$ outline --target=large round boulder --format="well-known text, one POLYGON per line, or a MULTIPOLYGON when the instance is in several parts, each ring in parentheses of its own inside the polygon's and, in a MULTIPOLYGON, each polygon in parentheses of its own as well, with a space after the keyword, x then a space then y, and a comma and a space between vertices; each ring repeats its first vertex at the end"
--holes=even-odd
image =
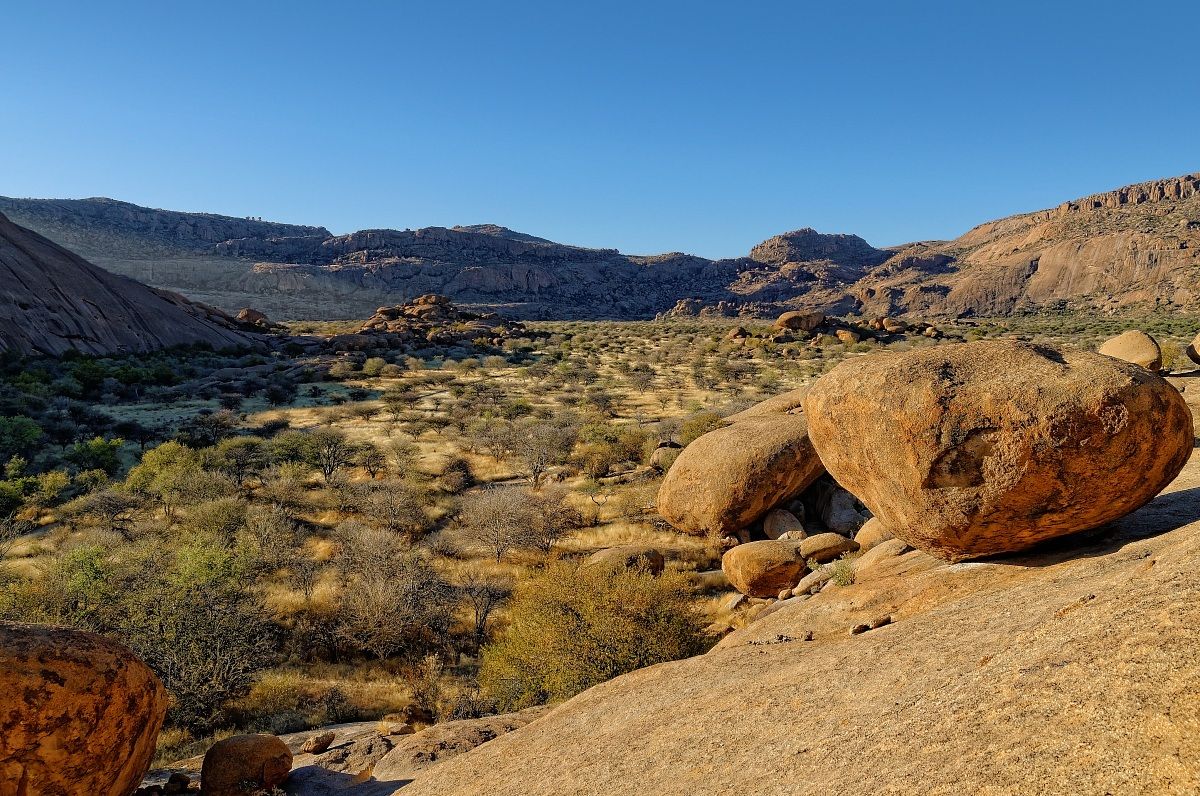
POLYGON ((0 702, 0 793, 31 794, 94 794, 98 796, 127 796, 137 788, 151 761, 167 707, 167 695, 157 676, 129 650, 117 642, 92 633, 51 627, 0 623, 0 691, 6 695, 0 702))
POLYGON ((640 569, 655 575, 661 574, 665 565, 665 556, 657 549, 649 545, 627 544, 599 550, 589 556, 584 562, 584 566, 596 566, 627 570, 640 569))
POLYGON ((668 471, 658 493, 657 506, 659 513, 676 528, 687 533, 729 535, 752 524, 772 508, 799 494, 825 471, 808 438, 806 419, 800 407, 805 390, 796 390, 768 400, 726 419, 730 424, 703 435, 684 448, 668 471))
POLYGON ((1193 448, 1192 416, 1179 393, 1160 377, 1138 366, 1089 352, 1065 352, 1014 341, 980 341, 905 353, 884 353, 843 363, 815 383, 804 402, 812 440, 831 475, 860 499, 890 532, 913 546, 952 561, 1023 550, 1050 538, 1094 528, 1127 514, 1149 501, 1181 471, 1193 448))
POLYGON ((821 312, 789 311, 781 314, 774 324, 776 328, 789 330, 812 331, 825 322, 825 314, 821 312))
POLYGON ((764 540, 738 545, 726 552, 722 558, 722 568, 731 585, 744 595, 761 598, 774 597, 782 590, 794 587, 807 569, 800 542, 764 540))
POLYGON ((244 796, 248 785, 255 789, 269 791, 283 783, 290 773, 293 758, 288 746, 277 736, 266 734, 236 735, 219 741, 209 748, 203 759, 201 774, 201 785, 204 796, 244 796))
POLYGON ((1162 369, 1162 356, 1160 347, 1156 340, 1148 334, 1139 330, 1129 330, 1115 337, 1111 338, 1101 345, 1097 352, 1102 354, 1139 365, 1156 373, 1162 369))

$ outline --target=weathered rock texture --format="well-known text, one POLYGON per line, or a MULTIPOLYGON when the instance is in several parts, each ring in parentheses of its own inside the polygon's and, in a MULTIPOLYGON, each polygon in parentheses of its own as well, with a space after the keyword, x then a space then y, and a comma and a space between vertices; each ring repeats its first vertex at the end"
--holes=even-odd
POLYGON ((236 735, 219 741, 212 746, 205 755, 201 772, 201 784, 204 796, 245 796, 248 785, 268 791, 283 783, 287 779, 292 766, 293 756, 287 745, 277 736, 264 734, 236 735))
POLYGON ((93 633, 51 627, 0 623, 0 726, 0 793, 4 796, 66 796, 84 793, 97 796, 127 796, 137 787, 150 764, 167 707, 167 693, 153 672, 122 645, 93 633))
POLYGON ((129 279, 106 272, 47 239, 17 225, 0 214, 0 348, 21 353, 59 354, 72 350, 95 354, 143 352, 178 345, 204 343, 219 349, 253 344, 253 336, 237 330, 234 321, 223 313, 190 302, 177 295, 161 293, 129 279))
POLYGON ((1090 352, 1064 352, 1006 340, 944 345, 918 352, 880 354, 843 363, 816 382, 804 401, 812 440, 832 477, 862 500, 893 535, 920 549, 954 560, 1022 550, 1048 539, 1101 526, 1145 504, 1178 474, 1193 450, 1192 416, 1178 391, 1144 368, 1090 352))
POLYGON ((729 636, 707 655, 643 669, 588 690, 532 724, 438 766, 399 792, 405 796, 690 796, 699 792, 785 796, 840 793, 897 796, 1116 794, 1123 796, 1187 796, 1200 790, 1200 749, 1195 718, 1200 709, 1200 538, 1200 470, 1194 462, 1171 491, 1087 542, 1087 547, 1061 548, 1002 564, 947 565, 917 551, 879 561, 854 582, 801 601, 785 601, 777 611, 729 636), (848 629, 891 616, 891 624, 852 637, 848 629))
POLYGON ((1044 210, 981 224, 956 239, 877 249, 854 235, 822 234, 806 228, 776 236, 754 247, 747 257, 715 260, 679 253, 644 256, 566 245, 492 225, 412 230, 366 230, 334 237, 326 229, 148 209, 102 198, 77 201, 0 198, 0 211, 107 268, 233 311, 249 304, 276 318, 361 317, 378 305, 427 293, 447 295, 460 304, 484 305, 525 318, 645 318, 658 314, 775 316, 786 310, 814 310, 893 318, 898 315, 1003 315, 1018 310, 1073 308, 1111 310, 1135 306, 1200 310, 1200 294, 1193 276, 1200 253, 1200 174, 1142 183, 1044 210))
POLYGON ((768 400, 728 418, 729 425, 703 435, 684 448, 670 468, 659 490, 657 506, 660 514, 676 528, 690 534, 727 534, 749 526, 771 509, 804 490, 825 471, 809 440, 806 421, 800 406, 805 390, 796 390, 768 400))

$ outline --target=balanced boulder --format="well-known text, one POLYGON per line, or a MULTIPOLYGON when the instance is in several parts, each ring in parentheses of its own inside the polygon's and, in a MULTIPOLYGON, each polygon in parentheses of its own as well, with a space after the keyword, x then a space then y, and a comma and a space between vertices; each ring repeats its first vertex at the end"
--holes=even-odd
POLYGON ((722 558, 722 568, 733 587, 745 595, 762 598, 775 597, 781 590, 793 588, 807 569, 799 546, 803 543, 767 540, 738 545, 726 552, 722 558))
POLYGON ((0 794, 93 794, 97 796, 126 796, 136 789, 150 764, 167 707, 167 693, 154 673, 123 645, 93 633, 42 626, 0 623, 0 690, 5 696, 0 702, 0 794))
POLYGON ((292 767, 292 754, 286 744, 276 736, 265 734, 231 736, 214 744, 204 756, 201 773, 201 785, 204 796, 244 796, 248 788, 268 791, 285 782, 292 767))
POLYGON ((1108 340, 1098 349, 1099 353, 1139 365, 1156 373, 1162 369, 1162 359, 1161 350, 1156 340, 1148 334, 1139 330, 1130 330, 1108 340))
POLYGON ((768 400, 726 419, 730 424, 703 435, 684 448, 667 473, 658 493, 657 510, 672 525, 685 533, 730 535, 752 524, 772 508, 799 494, 825 471, 808 438, 806 418, 800 407, 805 392, 802 388, 768 400))
POLYGON ((1044 540, 1093 528, 1125 515, 1149 501, 1179 473, 1193 450, 1192 417, 1180 394, 1165 381, 1142 367, 1090 352, 1066 352, 1014 341, 979 341, 904 353, 884 353, 843 363, 816 382, 804 402, 813 442, 833 477, 863 501, 884 527, 913 546, 951 561, 1023 550, 1044 540))
POLYGON ((858 547, 857 543, 846 537, 836 533, 828 532, 808 537, 801 542, 801 554, 805 560, 812 559, 821 564, 832 560, 845 553, 856 551, 858 547))

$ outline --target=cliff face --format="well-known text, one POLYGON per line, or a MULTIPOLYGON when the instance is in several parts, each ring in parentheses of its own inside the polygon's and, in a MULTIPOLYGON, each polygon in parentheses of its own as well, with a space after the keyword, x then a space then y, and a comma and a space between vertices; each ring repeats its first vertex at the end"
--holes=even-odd
POLYGON ((0 213, 0 349, 23 353, 60 354, 70 350, 96 354, 144 352, 177 345, 206 343, 216 348, 244 346, 255 342, 252 335, 241 333, 222 313, 194 304, 177 295, 163 294, 127 278, 108 273, 49 240, 15 224, 0 213))
POLYGON ((982 224, 954 240, 878 249, 854 235, 827 235, 806 228, 776 236, 754 247, 747 257, 715 261, 680 253, 645 256, 565 245, 493 225, 411 230, 365 230, 335 237, 322 228, 147 209, 109 200, 0 200, 0 210, 106 268, 230 310, 251 304, 281 318, 342 318, 368 315, 374 307, 427 293, 445 294, 459 304, 482 305, 524 318, 645 318, 669 311, 683 298, 748 314, 773 314, 790 308, 871 314, 988 315, 1067 307, 1101 312, 1135 306, 1200 311, 1200 293, 1192 272, 1200 263, 1200 174, 1136 184, 1035 212, 982 224))

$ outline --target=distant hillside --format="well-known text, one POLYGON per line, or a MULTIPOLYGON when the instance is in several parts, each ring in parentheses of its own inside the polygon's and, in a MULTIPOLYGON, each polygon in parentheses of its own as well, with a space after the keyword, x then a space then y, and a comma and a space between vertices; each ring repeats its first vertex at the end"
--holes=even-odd
POLYGON ((784 309, 814 307, 838 313, 952 315, 993 315, 1067 307, 1103 311, 1136 306, 1200 311, 1200 297, 1193 271, 1200 261, 1200 174, 1130 186, 1045 210, 982 224, 956 240, 878 249, 857 236, 823 234, 807 228, 777 236, 754 247, 746 257, 716 261, 681 253, 641 256, 565 245, 491 224, 411 230, 366 230, 336 237, 320 228, 149 209, 103 199, 62 201, 0 199, 0 211, 110 269, 230 310, 251 304, 274 317, 320 319, 366 316, 377 306, 428 293, 447 294, 457 303, 492 308, 523 318, 647 318, 662 313, 770 314, 784 309))
POLYGON ((111 274, 45 238, 15 224, 0 213, 0 350, 58 355, 71 350, 96 354, 145 352, 177 345, 204 343, 218 349, 253 344, 253 335, 245 334, 216 311, 195 305, 179 296, 163 294, 127 278, 111 274))

